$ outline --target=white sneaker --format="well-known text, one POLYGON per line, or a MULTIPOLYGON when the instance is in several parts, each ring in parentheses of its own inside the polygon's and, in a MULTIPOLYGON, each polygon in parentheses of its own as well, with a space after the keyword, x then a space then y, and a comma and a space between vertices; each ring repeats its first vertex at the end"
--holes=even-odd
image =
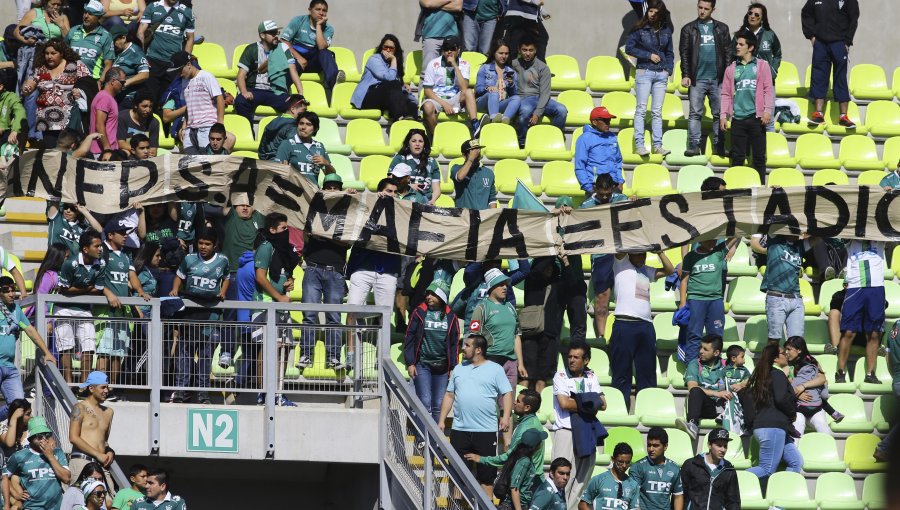
POLYGON ((299 360, 295 363, 295 367, 299 369, 303 369, 307 368, 312 365, 310 357, 308 355, 304 355, 299 358, 299 360))
POLYGON ((652 149, 653 154, 657 154, 660 155, 665 156, 671 153, 671 151, 664 148, 665 147, 659 146, 657 146, 652 149))
POLYGON ((650 154, 650 150, 648 150, 645 146, 641 146, 636 148, 635 153, 637 155, 643 157, 647 156, 650 154))
POLYGON ((232 358, 231 353, 227 352, 221 352, 219 358, 219 366, 223 369, 227 369, 231 366, 232 362, 232 358))

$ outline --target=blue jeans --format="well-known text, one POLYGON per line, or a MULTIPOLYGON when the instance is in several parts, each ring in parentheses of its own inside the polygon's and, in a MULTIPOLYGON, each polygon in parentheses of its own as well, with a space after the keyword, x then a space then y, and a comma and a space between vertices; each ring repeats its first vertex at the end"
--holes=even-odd
POLYGON ((635 90, 637 103, 634 120, 634 137, 637 148, 644 146, 644 119, 648 100, 652 91, 651 130, 653 148, 662 146, 663 127, 661 113, 666 91, 668 75, 665 71, 655 71, 643 69, 638 69, 636 75, 635 90))
POLYGON ((475 18, 475 12, 469 11, 463 11, 462 25, 464 44, 466 51, 478 52, 487 55, 490 50, 490 46, 497 23, 497 18, 484 21, 477 21, 475 18))
POLYGON ((321 72, 323 75, 323 84, 325 88, 330 89, 334 87, 339 69, 336 63, 335 57, 333 52, 327 49, 322 50, 316 49, 308 49, 305 54, 301 53, 303 57, 307 60, 306 68, 301 68, 298 62, 296 66, 298 74, 309 73, 316 73, 321 72))
POLYGON ((767 295, 766 298, 766 313, 768 325, 768 338, 780 340, 782 336, 782 331, 786 327, 786 334, 785 338, 789 338, 793 336, 803 336, 804 332, 804 326, 805 310, 802 298, 789 298, 767 295))
POLYGON ((499 113, 510 119, 514 118, 519 110, 520 102, 519 96, 508 97, 501 101, 497 92, 488 92, 476 99, 478 111, 485 112, 491 117, 499 113))
MULTIPOLYGON (((302 283, 302 303, 321 304, 341 304, 344 296, 345 287, 343 275, 335 271, 331 271, 314 267, 306 267, 302 283)), ((326 355, 328 359, 339 358, 341 343, 341 331, 336 327, 340 325, 340 312, 327 312, 325 316, 327 326, 333 326, 325 331, 325 337, 326 355)), ((301 355, 312 356, 314 348, 316 335, 316 328, 303 327, 301 331, 301 355)), ((318 324, 318 313, 304 313, 302 324, 306 326, 318 324)))
POLYGON ((699 358, 700 340, 705 334, 713 334, 722 335, 724 330, 725 311, 723 299, 709 300, 689 300, 690 316, 688 328, 687 344, 685 350, 685 359, 687 363, 699 358))
MULTIPOLYGON (((30 127, 29 128, 28 137, 31 139, 41 140, 43 136, 42 132, 36 130, 37 119, 36 118, 36 100, 38 93, 34 92, 23 99, 23 105, 25 109, 28 122, 30 127)), ((48 147, 48 149, 55 149, 55 147, 48 147)))
POLYGON ((701 122, 705 108, 704 99, 708 96, 713 121, 712 124, 712 141, 714 149, 720 141, 719 122, 721 100, 720 96, 721 92, 721 84, 716 80, 699 80, 693 86, 689 88, 689 102, 690 106, 688 130, 689 141, 691 145, 699 147, 701 136, 701 122))
POLYGON ((24 391, 20 375, 18 369, 13 366, 0 366, 0 392, 3 396, 5 401, 4 405, 0 409, 0 421, 6 421, 9 415, 8 406, 13 400, 24 398, 24 391))
POLYGON ((423 405, 431 414, 436 423, 440 417, 441 407, 443 399, 447 389, 449 376, 448 371, 441 374, 432 374, 429 366, 420 362, 416 364, 416 375, 412 380, 416 393, 423 405))
POLYGON ((759 465, 747 470, 760 478, 766 478, 774 474, 783 459, 787 465, 787 472, 801 472, 803 460, 798 448, 791 437, 787 436, 785 430, 776 428, 759 428, 752 431, 760 446, 759 455, 759 465))
MULTIPOLYGON (((524 143, 529 125, 529 121, 532 115, 537 108, 538 96, 529 96, 521 98, 518 116, 518 133, 520 145, 524 143)), ((568 113, 566 107, 557 101, 550 99, 544 109, 544 115, 551 119, 552 124, 562 131, 565 127, 566 118, 568 113)))
POLYGON ((253 100, 248 100, 240 93, 236 94, 234 105, 235 113, 245 117, 252 122, 256 108, 261 105, 269 106, 282 114, 287 108, 287 94, 281 94, 268 90, 262 90, 251 88, 247 90, 253 94, 253 100))

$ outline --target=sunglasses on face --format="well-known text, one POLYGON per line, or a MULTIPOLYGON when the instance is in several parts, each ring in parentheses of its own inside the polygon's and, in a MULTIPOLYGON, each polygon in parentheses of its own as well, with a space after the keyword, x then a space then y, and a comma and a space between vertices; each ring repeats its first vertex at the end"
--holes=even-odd
POLYGON ((37 439, 42 440, 46 440, 51 438, 53 434, 49 433, 41 433, 36 435, 37 439))
POLYGON ((14 293, 15 291, 15 289, 11 287, 3 287, 1 288, 0 289, 0 293, 4 294, 9 293, 14 293))
POLYGON ((391 46, 385 45, 381 47, 384 50, 391 51, 395 51, 396 49, 396 47, 392 45, 391 46))
POLYGON ((753 11, 747 13, 748 18, 749 17, 761 17, 761 15, 760 13, 752 12, 753 11))
POLYGON ((106 496, 106 491, 100 490, 102 491, 97 491, 91 494, 95 497, 101 497, 101 498, 106 496))

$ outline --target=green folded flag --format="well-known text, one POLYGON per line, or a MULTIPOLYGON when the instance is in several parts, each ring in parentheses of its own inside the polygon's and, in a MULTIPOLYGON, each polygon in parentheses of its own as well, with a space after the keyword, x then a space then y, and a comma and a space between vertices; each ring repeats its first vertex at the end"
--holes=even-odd
POLYGON ((517 178, 517 185, 512 204, 512 208, 535 211, 546 212, 550 212, 547 208, 530 190, 521 180, 517 178))

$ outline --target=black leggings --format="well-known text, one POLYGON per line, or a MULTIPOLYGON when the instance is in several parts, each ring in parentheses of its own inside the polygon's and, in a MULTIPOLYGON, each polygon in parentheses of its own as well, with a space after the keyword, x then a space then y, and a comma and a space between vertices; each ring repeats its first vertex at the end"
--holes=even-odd
POLYGON ((363 109, 372 109, 387 110, 389 119, 393 121, 403 117, 416 117, 417 111, 417 107, 410 99, 408 94, 402 87, 401 83, 396 80, 391 81, 383 81, 371 86, 368 90, 362 104, 363 109))

